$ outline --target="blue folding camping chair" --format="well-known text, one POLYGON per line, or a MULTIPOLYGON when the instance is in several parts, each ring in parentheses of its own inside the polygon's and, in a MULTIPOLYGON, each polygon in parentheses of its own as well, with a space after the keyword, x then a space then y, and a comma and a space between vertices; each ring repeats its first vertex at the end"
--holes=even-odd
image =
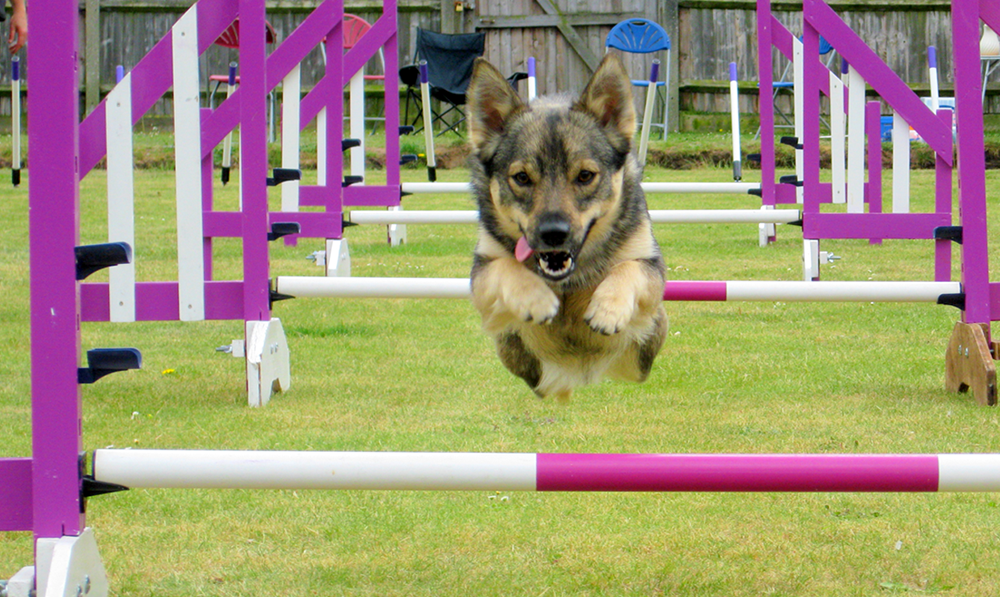
MULTIPOLYGON (((664 80, 656 82, 656 98, 662 98, 662 123, 651 122, 651 126, 661 127, 661 139, 666 138, 668 116, 670 73, 670 53, 671 45, 669 37, 664 28, 652 20, 638 19, 628 19, 617 24, 609 33, 606 40, 606 49, 613 48, 627 53, 646 54, 662 51, 666 51, 666 64, 664 80)), ((648 89, 651 82, 647 79, 640 80, 632 79, 632 86, 648 89)))

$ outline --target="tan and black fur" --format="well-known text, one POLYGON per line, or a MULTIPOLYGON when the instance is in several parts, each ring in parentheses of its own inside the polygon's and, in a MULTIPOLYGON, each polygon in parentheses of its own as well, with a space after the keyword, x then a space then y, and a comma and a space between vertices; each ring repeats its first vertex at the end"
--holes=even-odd
POLYGON ((472 182, 480 216, 480 230, 471 273, 473 302, 481 314, 484 328, 495 339, 500 361, 539 395, 568 400, 574 388, 608 377, 644 382, 667 334, 667 319, 662 303, 664 264, 653 233, 641 184, 641 172, 631 152, 636 120, 630 82, 619 58, 608 54, 579 98, 539 98, 526 105, 494 66, 481 59, 476 62, 468 97, 472 182))

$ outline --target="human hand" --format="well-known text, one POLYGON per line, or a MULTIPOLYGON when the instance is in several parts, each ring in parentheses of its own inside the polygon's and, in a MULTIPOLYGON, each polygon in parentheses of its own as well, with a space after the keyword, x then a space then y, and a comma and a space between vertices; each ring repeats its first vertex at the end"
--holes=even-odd
POLYGON ((24 0, 13 0, 12 12, 10 18, 10 28, 8 38, 8 44, 9 50, 12 55, 17 53, 26 43, 28 30, 26 9, 24 0))

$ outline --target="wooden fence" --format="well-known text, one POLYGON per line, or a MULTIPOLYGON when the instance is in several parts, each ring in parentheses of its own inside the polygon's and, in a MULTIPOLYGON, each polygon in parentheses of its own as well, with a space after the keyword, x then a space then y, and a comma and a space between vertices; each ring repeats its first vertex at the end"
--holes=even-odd
MULTIPOLYGON (((466 0, 399 0, 400 61, 404 65, 411 60, 417 27, 446 32, 486 31, 487 37, 486 57, 506 73, 525 69, 528 56, 537 58, 540 93, 580 89, 604 52, 604 41, 611 27, 624 18, 646 17, 665 25, 673 43, 671 62, 673 111, 723 112, 728 109, 728 64, 736 61, 744 92, 742 109, 749 113, 756 110, 756 31, 755 2, 743 0, 510 0, 499 2, 466 0)), ((937 46, 942 89, 947 95, 952 89, 949 0, 830 0, 833 7, 909 85, 918 90, 927 89, 926 48, 931 44, 937 46)), ((92 106, 113 84, 117 64, 130 68, 162 37, 193 0, 81 0, 80 25, 85 45, 81 83, 86 92, 86 106, 92 106)), ((320 0, 275 0, 269 3, 268 18, 280 39, 293 30, 320 0)), ((202 59, 202 76, 227 73, 227 64, 236 58, 236 51, 214 46, 202 59)), ((381 13, 379 0, 346 0, 346 10, 370 21, 381 13)), ((779 18, 798 34, 798 2, 775 2, 779 18)), ((303 86, 308 89, 323 70, 318 49, 302 68, 303 86)), ((645 77, 651 57, 632 57, 627 64, 635 78, 645 77)), ((988 108, 1000 108, 1000 81, 990 90, 988 108)), ((0 66, 0 90, 9 88, 9 62, 0 66)), ((0 95, 0 113, 9 113, 9 93, 0 95)), ((786 60, 774 53, 775 74, 783 71, 786 60)), ((22 71, 30 87, 30 63, 22 58, 22 71)), ((381 73, 381 64, 371 63, 369 71, 381 73)), ((169 111, 168 99, 161 110, 169 111)))

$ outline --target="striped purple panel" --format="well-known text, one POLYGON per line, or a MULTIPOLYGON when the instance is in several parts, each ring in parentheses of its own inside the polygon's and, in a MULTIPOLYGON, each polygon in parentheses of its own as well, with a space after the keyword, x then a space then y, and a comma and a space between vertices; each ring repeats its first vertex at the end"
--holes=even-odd
POLYGON ((32 531, 33 512, 32 473, 32 463, 30 458, 6 458, 0 460, 0 477, 3 481, 0 485, 0 531, 32 531))
POLYGON ((934 492, 938 490, 938 461, 936 455, 742 455, 546 454, 537 454, 537 491, 550 491, 741 492, 934 492))

